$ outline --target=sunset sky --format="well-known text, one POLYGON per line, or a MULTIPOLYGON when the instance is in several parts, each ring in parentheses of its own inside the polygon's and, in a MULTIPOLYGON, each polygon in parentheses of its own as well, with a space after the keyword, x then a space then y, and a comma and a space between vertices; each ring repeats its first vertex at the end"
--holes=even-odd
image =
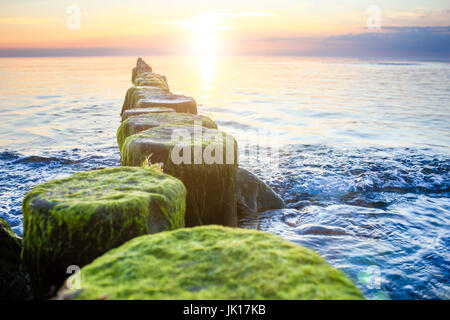
POLYGON ((445 58, 450 56, 450 2, 446 0, 377 0, 373 1, 337 0, 294 1, 280 0, 231 0, 225 1, 197 0, 185 1, 163 0, 99 0, 95 1, 25 0, 6 1, 0 0, 0 56, 41 55, 105 55, 145 53, 152 54, 248 54, 340 56, 352 55, 418 56, 437 58, 445 58), (367 22, 380 9, 380 28, 367 28, 367 22), (72 6, 77 6, 80 10, 79 28, 73 28, 73 18, 75 13, 72 6))

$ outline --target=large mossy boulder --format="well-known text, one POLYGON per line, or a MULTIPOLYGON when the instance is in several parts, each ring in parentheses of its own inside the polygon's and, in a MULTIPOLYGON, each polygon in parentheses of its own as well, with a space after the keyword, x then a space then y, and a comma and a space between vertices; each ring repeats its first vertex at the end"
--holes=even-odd
POLYGON ((11 229, 8 223, 4 220, 0 218, 0 299, 26 299, 31 297, 31 290, 29 276, 21 260, 22 241, 11 229))
POLYGON ((139 166, 150 157, 149 162, 154 163, 163 163, 163 171, 178 178, 185 184, 187 190, 186 207, 186 225, 191 226, 207 224, 217 224, 231 226, 237 226, 236 177, 236 173, 238 165, 238 149, 236 141, 232 136, 218 130, 197 126, 186 126, 165 125, 153 128, 127 138, 121 149, 122 164, 126 166, 139 166))
MULTIPOLYGON (((208 117, 186 113, 177 113, 174 112, 170 113, 161 113, 143 114, 131 117, 124 121, 122 123, 117 132, 117 139, 120 150, 127 137, 148 129, 162 125, 169 125, 167 124, 186 126, 194 126, 195 124, 199 124, 204 127, 208 128, 217 129, 216 123, 208 117)), ((132 109, 136 111, 140 109, 132 109)))
POLYGON ((240 167, 237 172, 237 196, 238 210, 244 212, 259 212, 274 209, 281 209, 285 207, 285 204, 283 200, 275 191, 249 171, 240 167))
POLYGON ((29 271, 36 297, 41 298, 52 292, 51 285, 60 286, 66 275, 67 268, 72 265, 83 266, 102 254, 137 236, 152 233, 184 227, 186 189, 180 181, 155 169, 120 167, 77 173, 67 178, 48 182, 36 187, 26 195, 23 202, 24 228, 23 250, 22 254, 29 271))
POLYGON ((176 111, 170 108, 160 107, 153 107, 151 108, 147 108, 133 109, 125 110, 122 115, 122 121, 124 121, 131 117, 145 114, 166 113, 170 112, 174 113, 176 111))
POLYGON ((314 252, 271 234, 253 230, 212 226, 203 226, 138 237, 96 259, 90 264, 81 269, 81 273, 75 276, 81 276, 81 290, 62 288, 59 293, 59 298, 64 299, 199 299, 249 300, 254 299, 363 299, 362 294, 342 272, 331 267, 324 259, 314 252))
POLYGON ((144 98, 138 100, 135 106, 137 108, 162 107, 172 108, 177 112, 182 113, 186 113, 197 114, 197 105, 195 100, 191 97, 186 96, 182 95, 177 95, 169 93, 170 94, 160 94, 150 95, 144 98))

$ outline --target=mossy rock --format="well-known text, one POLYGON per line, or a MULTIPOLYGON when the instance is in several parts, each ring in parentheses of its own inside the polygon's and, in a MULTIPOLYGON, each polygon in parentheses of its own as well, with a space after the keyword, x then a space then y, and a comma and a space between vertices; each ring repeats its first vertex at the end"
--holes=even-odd
MULTIPOLYGON (((162 125, 172 124, 173 125, 192 126, 196 123, 201 123, 202 126, 208 128, 217 129, 217 124, 208 117, 186 113, 176 113, 174 112, 170 113, 163 113, 143 114, 131 117, 124 121, 122 123, 117 132, 117 139, 120 150, 127 137, 148 129, 162 125)), ((136 111, 140 109, 132 109, 136 111)))
POLYGON ((0 218, 0 299, 26 299, 31 297, 31 290, 29 276, 24 265, 23 265, 20 257, 22 248, 22 241, 11 229, 8 223, 4 220, 0 218))
POLYGON ((132 82, 134 83, 136 77, 139 76, 144 73, 152 72, 152 68, 141 58, 139 57, 137 60, 136 67, 132 69, 132 82))
POLYGON ((236 141, 232 136, 218 130, 197 126, 162 125, 128 137, 125 141, 121 150, 122 164, 126 166, 139 166, 150 156, 150 163, 163 163, 163 171, 178 178, 185 184, 187 190, 186 207, 186 225, 191 226, 207 224, 217 224, 231 226, 237 226, 236 177, 236 173, 238 165, 238 149, 236 141), (213 156, 205 158, 202 155, 213 156))
POLYGON ((186 113, 197 114, 197 105, 195 100, 191 97, 186 96, 182 95, 166 94, 162 94, 158 95, 154 94, 156 95, 151 95, 145 98, 139 99, 135 107, 137 108, 160 107, 164 107, 171 108, 180 113, 186 113))
POLYGON ((162 75, 151 72, 147 72, 139 74, 134 78, 134 79, 133 83, 137 86, 151 86, 156 87, 169 91, 169 88, 166 77, 162 75))
POLYGON ((81 290, 62 288, 59 293, 59 299, 130 299, 143 300, 176 299, 201 300, 218 299, 229 300, 272 299, 363 299, 362 294, 342 272, 333 268, 317 253, 268 233, 253 230, 212 226, 203 226, 138 237, 107 253, 81 269, 81 290))
POLYGON ((130 117, 135 116, 146 114, 165 113, 171 112, 173 113, 176 111, 170 108, 160 107, 153 107, 151 108, 131 109, 125 111, 122 115, 122 121, 124 121, 130 117))
POLYGON ((121 112, 121 116, 127 110, 136 108, 139 100, 156 95, 163 95, 168 94, 171 92, 157 87, 151 86, 131 86, 127 91, 121 112))
POLYGON ((83 266, 105 252, 122 244, 128 240, 140 235, 183 227, 184 223, 186 189, 178 179, 153 169, 118 167, 77 173, 67 178, 48 182, 33 188, 25 197, 23 202, 24 228, 24 247, 21 255, 29 270, 36 297, 41 298, 52 292, 51 285, 60 286, 65 277, 68 266, 72 265, 83 266))

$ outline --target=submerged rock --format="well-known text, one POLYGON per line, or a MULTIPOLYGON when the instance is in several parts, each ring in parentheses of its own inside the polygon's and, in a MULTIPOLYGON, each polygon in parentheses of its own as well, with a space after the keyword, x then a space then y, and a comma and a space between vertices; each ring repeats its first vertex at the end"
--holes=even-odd
POLYGON ((236 140, 231 136, 218 130, 196 126, 163 125, 158 127, 152 128, 127 138, 121 149, 122 164, 126 166, 139 166, 150 156, 150 163, 163 163, 163 171, 178 178, 185 184, 187 190, 186 207, 186 225, 190 226, 206 224, 216 224, 232 226, 237 226, 236 178, 238 150, 236 140))
POLYGON ((130 117, 135 116, 146 114, 165 113, 171 112, 173 113, 176 111, 170 108, 160 107, 153 107, 151 108, 131 109, 125 111, 122 115, 122 121, 124 121, 130 117))
POLYGON ((77 173, 67 178, 48 182, 33 188, 25 197, 23 203, 24 225, 24 238, 23 259, 28 267, 36 298, 45 297, 52 285, 60 286, 66 275, 67 268, 72 265, 83 266, 107 251, 122 244, 128 240, 140 235, 183 227, 184 223, 186 189, 179 180, 153 169, 122 167, 77 173))
POLYGON ((29 276, 20 258, 22 247, 22 242, 20 238, 15 235, 6 221, 0 218, 0 299, 26 299, 31 297, 31 290, 29 276))
MULTIPOLYGON (((208 117, 186 113, 176 113, 174 112, 170 113, 161 113, 145 114, 134 116, 123 121, 117 132, 117 139, 120 150, 127 137, 148 129, 162 125, 168 125, 168 124, 184 126, 194 126, 194 124, 201 123, 201 126, 208 128, 217 129, 217 124, 208 117)), ((136 111, 140 109, 132 109, 136 111)))
POLYGON ((321 257, 312 251, 265 232, 243 229, 214 226, 203 226, 138 237, 107 253, 81 269, 81 290, 62 288, 59 292, 60 299, 185 299, 221 299, 225 300, 258 299, 363 299, 362 294, 342 272, 333 268, 321 257))
POLYGON ((280 209, 285 207, 285 204, 282 198, 273 190, 251 172, 240 167, 237 172, 237 196, 238 210, 242 211, 259 212, 271 209, 280 209))
POLYGON ((197 114, 197 108, 196 101, 191 97, 181 95, 167 94, 162 95, 152 95, 145 98, 139 100, 136 105, 136 108, 161 107, 171 108, 180 113, 186 113, 197 114))

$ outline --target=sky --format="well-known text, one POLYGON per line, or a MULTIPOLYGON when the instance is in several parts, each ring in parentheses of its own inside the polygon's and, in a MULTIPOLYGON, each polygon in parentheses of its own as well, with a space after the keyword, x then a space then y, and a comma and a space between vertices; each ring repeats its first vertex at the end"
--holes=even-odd
POLYGON ((0 0, 0 56, 105 55, 128 55, 139 54, 172 55, 294 55, 321 56, 416 57, 436 59, 450 59, 450 0, 325 0, 303 1, 271 0, 228 0, 224 1, 200 0, 181 1, 167 0, 82 0, 76 1, 54 0, 0 0))

